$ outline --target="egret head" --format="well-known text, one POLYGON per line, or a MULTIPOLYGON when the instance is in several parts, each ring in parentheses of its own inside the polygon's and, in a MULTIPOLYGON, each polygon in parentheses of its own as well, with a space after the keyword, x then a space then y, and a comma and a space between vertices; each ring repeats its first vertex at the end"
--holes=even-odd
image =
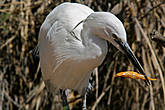
POLYGON ((90 14, 85 21, 83 26, 90 29, 92 33, 99 37, 108 41, 111 43, 118 49, 123 53, 127 55, 130 59, 134 65, 139 71, 141 73, 145 75, 146 81, 148 85, 150 83, 148 79, 145 74, 143 69, 133 52, 127 42, 126 32, 124 27, 121 21, 114 15, 110 13, 106 12, 95 12, 91 14, 90 14))

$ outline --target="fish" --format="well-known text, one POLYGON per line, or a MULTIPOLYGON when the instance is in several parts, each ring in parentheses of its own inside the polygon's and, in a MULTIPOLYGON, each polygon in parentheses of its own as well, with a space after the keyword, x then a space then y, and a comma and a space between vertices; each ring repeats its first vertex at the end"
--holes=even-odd
MULTIPOLYGON (((144 75, 138 73, 133 71, 128 71, 124 72, 120 72, 114 75, 116 77, 122 77, 134 79, 139 79, 146 80, 144 76, 144 75)), ((152 78, 151 78, 147 76, 148 79, 152 81, 156 80, 158 79, 152 78)))

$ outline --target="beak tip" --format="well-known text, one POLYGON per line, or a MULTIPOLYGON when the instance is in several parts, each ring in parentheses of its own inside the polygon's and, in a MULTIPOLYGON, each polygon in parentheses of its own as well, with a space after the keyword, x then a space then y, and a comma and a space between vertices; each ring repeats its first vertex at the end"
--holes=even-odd
POLYGON ((146 80, 145 81, 147 86, 149 86, 151 83, 148 78, 144 72, 144 71, 141 65, 136 57, 130 47, 127 42, 123 43, 120 42, 119 44, 120 44, 122 50, 130 59, 134 65, 139 71, 141 73, 144 75, 146 80))
POLYGON ((145 82, 148 87, 151 83, 145 74, 145 80, 146 78, 145 82))

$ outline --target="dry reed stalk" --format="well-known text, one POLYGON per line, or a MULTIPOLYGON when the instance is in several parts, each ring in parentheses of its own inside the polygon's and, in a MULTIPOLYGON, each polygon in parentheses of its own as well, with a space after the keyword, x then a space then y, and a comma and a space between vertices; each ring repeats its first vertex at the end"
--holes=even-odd
MULTIPOLYGON (((146 88, 141 80, 134 80, 119 78, 114 79, 111 74, 119 71, 134 70, 133 65, 128 62, 128 59, 121 54, 114 55, 116 50, 110 44, 110 50, 108 53, 107 58, 99 68, 99 73, 107 73, 105 74, 99 74, 98 79, 98 97, 96 103, 93 95, 89 95, 87 99, 89 108, 93 107, 95 105, 98 109, 113 110, 131 110, 135 109, 144 110, 152 109, 159 110, 163 110, 165 105, 163 99, 164 89, 162 90, 163 86, 162 82, 165 70, 164 63, 165 65, 165 49, 159 42, 149 41, 152 48, 149 45, 144 35, 144 34, 149 35, 154 30, 160 33, 161 36, 165 37, 164 24, 165 16, 163 16, 165 12, 164 1, 159 0, 155 1, 151 0, 145 2, 137 0, 132 2, 134 5, 134 12, 137 18, 137 21, 132 20, 130 16, 133 13, 129 11, 128 0, 120 1, 110 1, 106 0, 102 1, 86 0, 83 1, 79 0, 74 0, 77 2, 86 4, 96 11, 101 10, 107 11, 114 10, 117 14, 118 18, 122 20, 128 34, 128 41, 136 55, 144 67, 146 72, 157 78, 157 81, 152 82, 152 87, 146 88), (105 94, 104 90, 109 86, 110 83, 111 85, 110 89, 105 94), (115 7, 120 7, 122 10, 115 10, 115 7), (141 21, 143 23, 138 26, 138 25, 141 21), (157 72, 158 70, 159 74, 153 74, 157 72), (162 71, 162 77, 160 72, 160 71, 162 71)), ((46 1, 44 0, 30 1, 26 0, 22 1, 12 0, 2 0, 0 6, 0 19, 4 22, 0 22, 0 76, 3 75, 2 79, 0 79, 0 89, 0 109, 23 109, 27 110, 32 109, 52 109, 60 110, 60 101, 53 97, 42 85, 42 81, 40 67, 37 57, 33 58, 31 53, 28 52, 33 49, 37 43, 38 33, 40 27, 44 19, 53 8, 65 0, 60 0, 56 1, 50 0, 46 1)), ((78 105, 73 105, 79 109, 82 108, 78 105)), ((95 88, 91 90, 94 94, 95 88)), ((80 100, 76 97, 75 95, 75 100, 80 100)), ((96 81, 96 77, 92 79, 96 81)))
POLYGON ((133 9, 134 6, 132 2, 130 5, 129 4, 132 14, 133 18, 135 21, 142 34, 146 41, 149 47, 154 59, 154 61, 156 64, 156 68, 157 68, 159 72, 162 85, 163 90, 164 104, 165 102, 165 87, 163 75, 161 68, 158 62, 158 60, 156 56, 153 48, 150 42, 150 41, 142 28, 139 22, 136 17, 134 11, 134 7, 133 9))
MULTIPOLYGON (((148 66, 148 63, 146 59, 147 59, 146 56, 146 54, 144 48, 142 48, 142 53, 144 66, 144 69, 146 73, 150 73, 148 66)), ((155 110, 155 107, 153 95, 153 89, 152 82, 150 86, 149 85, 150 91, 150 96, 151 102, 152 110, 155 110)), ((151 75, 150 74, 150 76, 151 76, 151 75)))
POLYGON ((11 1, 13 2, 5 4, 0 4, 0 7, 5 6, 3 7, 7 7, 13 5, 17 5, 24 4, 24 1, 18 1, 20 2, 16 1, 13 1, 15 2, 11 1))
POLYGON ((95 110, 95 108, 96 108, 98 104, 105 95, 107 91, 111 88, 112 85, 110 85, 107 87, 106 88, 97 99, 92 107, 92 109, 90 110, 95 110))
POLYGON ((0 46, 0 49, 2 49, 10 43, 16 38, 16 36, 12 36, 12 37, 8 39, 5 43, 0 46))
MULTIPOLYGON (((115 59, 115 63, 113 64, 114 66, 111 67, 112 70, 112 67, 114 67, 113 75, 112 75, 112 81, 111 81, 111 85, 113 85, 114 84, 114 79, 116 78, 114 76, 116 74, 115 72, 116 72, 117 61, 118 57, 116 57, 116 59, 115 59)), ((113 88, 110 88, 110 90, 109 90, 109 96, 108 97, 107 105, 110 105, 111 102, 112 90, 113 90, 113 88)), ((109 70, 108 72, 110 73, 110 67, 108 69, 109 70)), ((111 66, 111 65, 110 65, 111 66)))

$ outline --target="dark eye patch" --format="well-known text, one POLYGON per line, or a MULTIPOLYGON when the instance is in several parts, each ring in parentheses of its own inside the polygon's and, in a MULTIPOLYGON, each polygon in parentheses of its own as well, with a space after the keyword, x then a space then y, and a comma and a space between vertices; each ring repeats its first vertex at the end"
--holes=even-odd
POLYGON ((114 34, 112 34, 113 39, 115 40, 120 39, 114 34))
POLYGON ((120 38, 119 38, 114 34, 112 34, 112 37, 114 41, 120 45, 121 43, 122 45, 122 42, 120 38))

